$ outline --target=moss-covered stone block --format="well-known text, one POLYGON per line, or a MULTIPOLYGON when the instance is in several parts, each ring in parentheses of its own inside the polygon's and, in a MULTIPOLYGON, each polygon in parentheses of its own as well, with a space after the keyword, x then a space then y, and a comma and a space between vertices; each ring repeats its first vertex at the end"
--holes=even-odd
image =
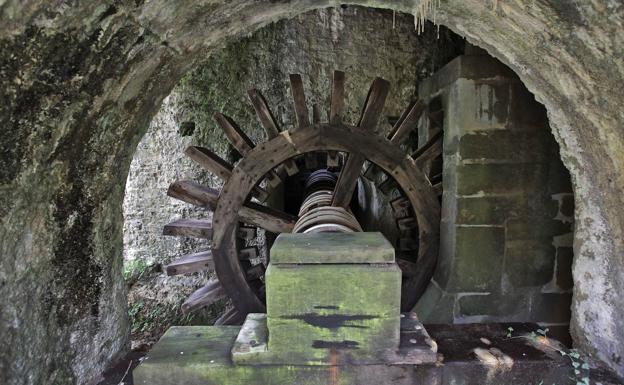
POLYGON ((379 232, 356 232, 352 233, 321 233, 303 234, 283 233, 278 236, 271 249, 271 264, 308 264, 339 263, 343 264, 374 263, 393 263, 395 259, 395 250, 388 240, 379 232))
POLYGON ((308 355, 311 360, 326 359, 330 349, 351 350, 360 355, 398 346, 401 279, 401 270, 394 264, 346 264, 306 265, 276 264, 270 263, 266 273, 266 282, 268 326, 270 332, 269 343, 269 351, 291 351, 308 355))

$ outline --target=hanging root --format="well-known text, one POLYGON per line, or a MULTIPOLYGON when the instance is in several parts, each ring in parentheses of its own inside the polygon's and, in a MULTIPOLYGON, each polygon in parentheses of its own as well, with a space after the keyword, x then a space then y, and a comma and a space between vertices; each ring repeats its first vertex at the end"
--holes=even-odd
POLYGON ((433 23, 435 24, 436 10, 440 5, 440 0, 421 0, 419 4, 415 7, 413 11, 415 28, 417 33, 420 34, 424 31, 425 23, 427 15, 431 15, 433 23))

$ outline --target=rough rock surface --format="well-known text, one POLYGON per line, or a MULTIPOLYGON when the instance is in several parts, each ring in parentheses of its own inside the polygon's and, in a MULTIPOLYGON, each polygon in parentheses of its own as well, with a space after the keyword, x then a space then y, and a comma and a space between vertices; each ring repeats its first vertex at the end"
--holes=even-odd
MULTIPOLYGON (((12 348, 0 352, 0 384, 86 383, 124 348, 128 332, 122 275, 122 204, 124 186, 133 151, 160 105, 187 69, 197 60, 224 44, 271 22, 338 2, 303 0, 287 2, 237 0, 231 1, 127 1, 8 0, 0 3, 0 123, 3 127, 0 207, 2 217, 0 287, 0 340, 12 348)), ((572 325, 576 345, 624 375, 624 298, 620 295, 624 290, 624 216, 620 215, 624 199, 624 110, 624 89, 617 86, 624 78, 624 6, 620 0, 598 0, 590 2, 483 0, 451 0, 442 2, 435 19, 508 64, 546 107, 552 128, 573 181, 575 193, 574 290, 572 325)), ((415 12, 418 0, 358 0, 351 3, 415 12)))

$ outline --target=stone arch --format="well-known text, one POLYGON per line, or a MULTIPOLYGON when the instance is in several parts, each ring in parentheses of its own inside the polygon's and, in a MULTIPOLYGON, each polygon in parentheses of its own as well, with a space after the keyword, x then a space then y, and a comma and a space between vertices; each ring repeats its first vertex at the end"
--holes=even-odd
MULTIPOLYGON (((83 349, 72 347, 73 360, 53 363, 34 376, 83 379, 93 376, 121 349, 124 341, 122 286, 118 282, 121 278, 121 206, 124 182, 134 148, 162 100, 195 59, 227 41, 276 20, 321 7, 340 5, 337 1, 250 2, 246 1, 184 5, 164 1, 138 2, 118 6, 84 5, 65 8, 33 0, 0 7, 2 18, 9 21, 0 28, 3 49, 31 48, 19 71, 4 62, 17 95, 6 118, 12 129, 6 143, 11 147, 2 181, 6 188, 4 220, 13 220, 3 239, 2 248, 10 255, 3 287, 15 284, 42 297, 31 317, 12 304, 5 313, 7 319, 28 318, 26 325, 45 332, 37 323, 53 312, 54 347, 33 345, 27 349, 53 352, 68 346, 70 339, 83 341, 83 349), (40 279, 36 270, 51 265, 63 273, 64 253, 77 263, 96 264, 82 272, 87 285, 99 281, 96 303, 74 302, 62 317, 60 297, 71 287, 54 275, 43 276, 43 283, 23 284, 40 279), (69 46, 64 57, 71 67, 52 61, 58 49, 69 46), (79 243, 74 243, 76 224, 89 224, 79 243), (17 262, 39 254, 32 271, 17 262), (47 283, 58 288, 58 297, 44 295, 47 283), (39 79, 42 70, 52 70, 57 80, 39 79), (58 366, 71 366, 71 373, 59 373, 58 366), (87 308, 92 309, 89 316, 78 314, 87 308)), ((617 332, 624 329, 624 301, 617 295, 623 292, 624 217, 620 214, 624 193, 624 136, 622 132, 624 94, 614 83, 624 79, 623 46, 624 10, 614 2, 567 5, 531 2, 524 5, 509 1, 452 0, 442 3, 436 13, 436 22, 445 25, 510 66, 548 111, 551 126, 573 180, 576 203, 573 334, 578 345, 624 374, 624 344, 617 332)), ((361 0, 348 3, 413 12, 417 1, 361 0)), ((22 340, 27 332, 11 329, 7 342, 22 340)), ((15 378, 30 367, 13 368, 15 378)), ((15 302, 24 298, 17 294, 6 299, 15 302)), ((31 355, 25 350, 21 359, 31 355)))

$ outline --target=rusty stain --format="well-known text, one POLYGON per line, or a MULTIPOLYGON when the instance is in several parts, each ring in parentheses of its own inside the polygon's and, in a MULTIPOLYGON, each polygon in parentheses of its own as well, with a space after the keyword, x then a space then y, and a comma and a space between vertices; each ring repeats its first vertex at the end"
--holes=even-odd
POLYGON ((330 356, 329 379, 329 384, 332 385, 337 385, 338 383, 338 352, 337 350, 332 348, 330 352, 330 356))

